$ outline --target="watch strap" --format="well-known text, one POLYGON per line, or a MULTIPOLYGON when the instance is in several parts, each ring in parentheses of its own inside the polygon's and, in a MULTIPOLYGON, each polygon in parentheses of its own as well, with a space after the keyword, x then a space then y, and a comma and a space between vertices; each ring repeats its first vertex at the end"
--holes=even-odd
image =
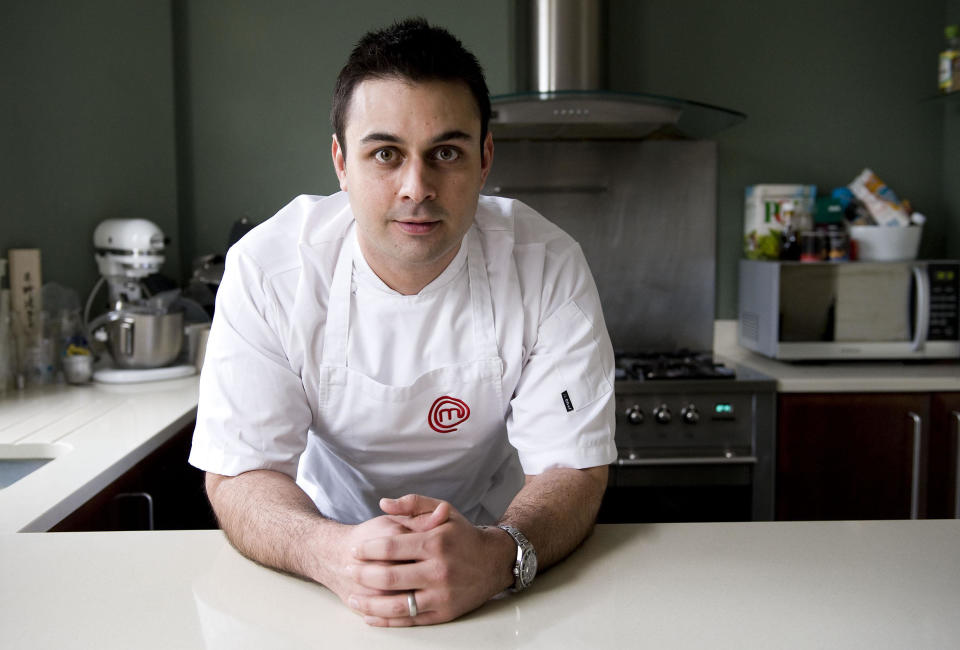
POLYGON ((530 554, 536 556, 533 546, 529 541, 517 528, 506 524, 502 524, 497 526, 508 533, 514 540, 517 545, 517 553, 513 570, 515 581, 512 591, 520 591, 528 587, 530 583, 525 583, 521 574, 521 569, 525 555, 530 554))

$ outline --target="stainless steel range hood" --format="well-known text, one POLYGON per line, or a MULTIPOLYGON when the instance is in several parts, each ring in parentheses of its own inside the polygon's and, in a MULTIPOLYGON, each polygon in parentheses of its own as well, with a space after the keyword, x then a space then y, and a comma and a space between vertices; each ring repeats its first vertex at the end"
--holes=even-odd
POLYGON ((641 93, 612 92, 603 89, 603 0, 529 0, 529 44, 526 38, 517 50, 520 54, 529 48, 528 65, 531 90, 493 97, 492 132, 501 140, 528 139, 547 140, 566 139, 705 138, 744 119, 745 115, 739 112, 693 101, 641 93))

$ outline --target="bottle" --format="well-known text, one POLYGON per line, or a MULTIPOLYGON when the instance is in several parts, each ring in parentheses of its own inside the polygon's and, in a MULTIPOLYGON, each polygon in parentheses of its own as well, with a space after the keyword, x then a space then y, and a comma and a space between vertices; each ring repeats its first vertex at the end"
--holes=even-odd
POLYGON ((799 261, 807 263, 814 262, 820 262, 826 259, 826 235, 824 231, 820 230, 809 230, 801 233, 800 240, 800 254, 799 261))
POLYGON ((791 201, 784 201, 780 207, 780 215, 784 228, 781 236, 780 259, 786 261, 799 261, 801 252, 800 250, 799 231, 795 204, 791 201))
POLYGON ((1 289, 0 294, 0 397, 6 394, 6 392, 14 387, 15 367, 15 341, 13 337, 9 289, 1 289))
MULTIPOLYGON (((833 262, 847 261, 849 257, 849 234, 843 201, 837 197, 844 194, 835 190, 832 196, 823 196, 816 199, 815 208, 814 227, 821 237, 820 242, 822 249, 822 259, 833 262)), ((803 253, 800 260, 803 261, 803 253)), ((848 196, 852 198, 852 193, 848 196)))
POLYGON ((950 25, 945 28, 945 34, 947 41, 946 49, 940 53, 939 62, 939 91, 945 93, 960 91, 960 25, 950 25))

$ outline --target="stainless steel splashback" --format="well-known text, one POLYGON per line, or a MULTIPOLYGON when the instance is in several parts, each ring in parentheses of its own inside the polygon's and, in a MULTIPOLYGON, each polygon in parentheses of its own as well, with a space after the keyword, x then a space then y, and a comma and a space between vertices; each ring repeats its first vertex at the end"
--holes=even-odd
POLYGON ((497 141, 493 167, 483 193, 519 198, 561 227, 581 244, 597 283, 607 324, 615 349, 668 351, 680 348, 712 350, 715 294, 716 144, 710 141, 588 141, 497 141))

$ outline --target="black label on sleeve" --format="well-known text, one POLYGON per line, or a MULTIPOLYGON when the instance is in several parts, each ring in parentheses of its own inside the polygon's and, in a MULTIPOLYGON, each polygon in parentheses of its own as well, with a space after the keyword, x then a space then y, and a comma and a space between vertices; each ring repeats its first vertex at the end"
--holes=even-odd
POLYGON ((567 412, 573 411, 574 409, 571 401, 567 391, 563 391, 561 394, 562 399, 567 412))

